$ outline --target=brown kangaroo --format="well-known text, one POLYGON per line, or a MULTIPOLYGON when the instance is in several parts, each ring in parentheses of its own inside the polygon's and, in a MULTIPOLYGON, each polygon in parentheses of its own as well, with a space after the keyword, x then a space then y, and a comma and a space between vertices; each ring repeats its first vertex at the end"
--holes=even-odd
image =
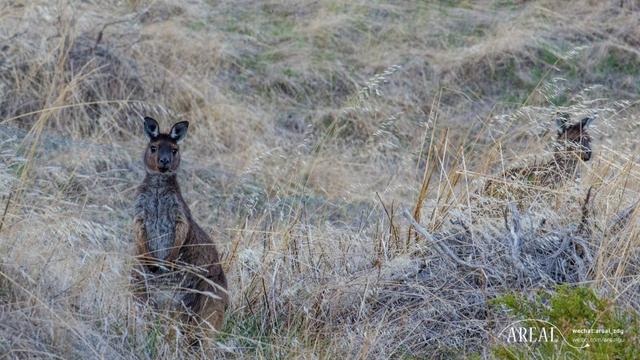
MULTIPOLYGON (((139 186, 135 205, 134 232, 139 263, 133 273, 134 280, 141 288, 137 298, 150 302, 158 308, 173 311, 182 323, 188 326, 206 330, 220 329, 223 322, 224 312, 228 304, 227 283, 216 248, 208 235, 194 220, 189 209, 182 196, 176 177, 176 172, 180 163, 180 149, 178 143, 186 136, 189 122, 184 121, 174 124, 169 133, 160 133, 157 121, 149 117, 144 117, 144 130, 149 139, 144 156, 146 174, 143 183, 139 186)), ((192 340, 200 338, 201 333, 196 332, 192 340)))
POLYGON ((490 196, 505 195, 506 190, 513 195, 516 187, 533 187, 556 188, 563 184, 565 180, 574 176, 580 159, 588 162, 592 156, 591 137, 587 130, 595 117, 586 117, 577 123, 568 125, 571 116, 567 113, 559 113, 556 122, 558 129, 558 134, 554 147, 553 158, 545 163, 510 169, 502 173, 499 179, 488 180, 485 186, 484 193, 490 196))

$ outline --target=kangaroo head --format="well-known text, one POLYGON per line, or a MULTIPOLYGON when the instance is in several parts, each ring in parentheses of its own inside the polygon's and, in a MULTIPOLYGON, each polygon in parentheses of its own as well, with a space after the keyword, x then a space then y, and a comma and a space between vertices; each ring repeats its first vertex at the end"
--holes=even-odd
POLYGON ((144 130, 149 139, 144 156, 145 165, 147 172, 152 173, 171 174, 176 171, 180 163, 180 154, 179 143, 186 135, 188 128, 188 121, 179 122, 173 125, 169 133, 160 133, 157 121, 149 117, 144 117, 144 130))
POLYGON ((579 155, 583 161, 589 161, 592 155, 591 138, 587 130, 587 129, 593 121, 595 117, 587 117, 576 123, 569 126, 570 115, 567 113, 559 113, 556 122, 558 129, 558 134, 556 147, 556 151, 561 154, 571 156, 579 155))

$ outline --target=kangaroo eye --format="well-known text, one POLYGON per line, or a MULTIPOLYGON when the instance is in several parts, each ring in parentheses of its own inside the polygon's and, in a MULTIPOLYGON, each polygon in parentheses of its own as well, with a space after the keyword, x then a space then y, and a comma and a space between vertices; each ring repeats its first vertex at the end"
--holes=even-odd
POLYGON ((175 154, 179 151, 176 149, 172 149, 172 154, 176 155, 175 154))
POLYGON ((157 151, 157 147, 155 146, 151 146, 150 149, 152 153, 155 153, 157 151))

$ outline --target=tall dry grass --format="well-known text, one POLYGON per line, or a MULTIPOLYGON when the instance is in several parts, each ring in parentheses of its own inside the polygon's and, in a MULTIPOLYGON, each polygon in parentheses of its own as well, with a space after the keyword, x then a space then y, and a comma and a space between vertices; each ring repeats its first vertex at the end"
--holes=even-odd
POLYGON ((293 358, 490 357, 497 327, 506 316, 487 305, 497 295, 566 283, 588 285, 627 308, 638 310, 638 210, 637 121, 640 66, 635 2, 433 2, 375 3, 325 0, 305 3, 280 0, 229 2, 5 2, 0 5, 0 352, 11 358, 293 358), (143 176, 141 114, 154 116, 168 125, 178 119, 192 122, 184 148, 180 183, 196 219, 210 232, 223 254, 233 305, 213 347, 197 349, 185 347, 167 315, 138 307, 132 300, 128 277, 132 258, 130 201, 143 176), (554 131, 553 114, 560 109, 578 116, 598 113, 594 134, 594 158, 558 188, 531 190, 520 208, 478 194, 485 179, 513 166, 549 158, 554 131), (411 224, 403 214, 406 208, 419 223, 411 224))

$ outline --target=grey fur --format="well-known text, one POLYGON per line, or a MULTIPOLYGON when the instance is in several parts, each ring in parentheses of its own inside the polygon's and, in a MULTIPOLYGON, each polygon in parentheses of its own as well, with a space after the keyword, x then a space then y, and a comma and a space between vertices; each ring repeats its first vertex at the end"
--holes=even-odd
POLYGON ((185 214, 182 204, 178 199, 178 189, 174 184, 174 178, 161 174, 149 174, 146 181, 140 187, 136 203, 136 214, 144 220, 145 228, 147 234, 149 250, 151 254, 156 258, 162 260, 166 259, 175 243, 175 227, 178 214, 185 214))

